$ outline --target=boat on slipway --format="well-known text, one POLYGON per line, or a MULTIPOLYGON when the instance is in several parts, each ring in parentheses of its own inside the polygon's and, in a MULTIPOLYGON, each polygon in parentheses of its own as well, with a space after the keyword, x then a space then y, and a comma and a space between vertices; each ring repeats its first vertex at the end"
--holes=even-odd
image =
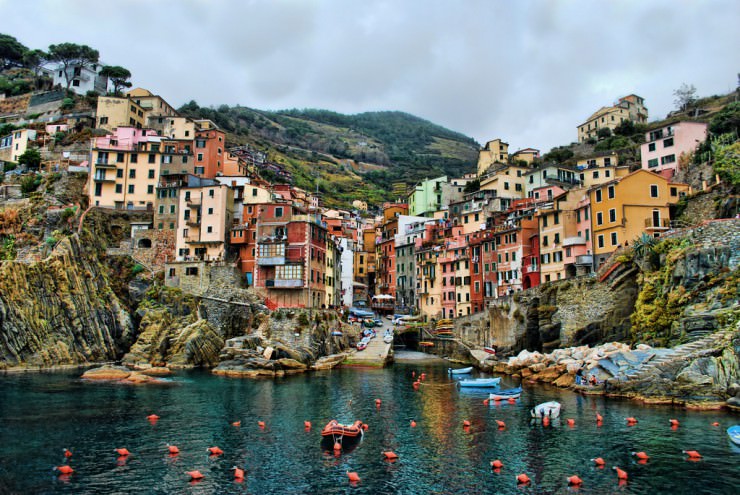
POLYGON ((498 386, 502 378, 498 377, 496 378, 481 378, 461 380, 457 382, 460 387, 494 388, 498 386))

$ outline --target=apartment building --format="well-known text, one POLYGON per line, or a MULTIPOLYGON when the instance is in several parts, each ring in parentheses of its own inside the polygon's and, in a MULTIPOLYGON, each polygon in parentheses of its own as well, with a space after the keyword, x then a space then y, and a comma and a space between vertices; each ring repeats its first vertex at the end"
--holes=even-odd
POLYGON ((28 149, 32 147, 37 138, 37 131, 30 129, 18 129, 7 135, 0 137, 0 162, 6 162, 17 163, 21 155, 28 149))
POLYGON ((496 163, 506 164, 509 160, 508 148, 508 144, 497 138, 487 142, 483 148, 479 152, 477 167, 477 174, 479 177, 483 176, 492 165, 496 163))
POLYGON ((647 122, 648 114, 648 109, 645 107, 643 98, 633 94, 620 98, 615 105, 601 108, 594 113, 583 123, 577 127, 579 142, 585 142, 591 139, 597 138, 599 129, 607 128, 613 131, 618 125, 625 121, 643 124, 647 122))
POLYGON ((234 217, 233 204, 233 191, 229 186, 210 181, 199 181, 198 185, 180 188, 179 209, 180 214, 178 221, 176 243, 177 260, 194 260, 211 261, 224 259, 226 251, 226 244, 230 237, 234 217))
POLYGON ((663 173, 669 178, 674 176, 680 162, 682 155, 688 155, 694 152, 698 146, 707 139, 707 123, 682 121, 647 132, 645 136, 646 142, 641 145, 641 160, 643 169, 663 173))

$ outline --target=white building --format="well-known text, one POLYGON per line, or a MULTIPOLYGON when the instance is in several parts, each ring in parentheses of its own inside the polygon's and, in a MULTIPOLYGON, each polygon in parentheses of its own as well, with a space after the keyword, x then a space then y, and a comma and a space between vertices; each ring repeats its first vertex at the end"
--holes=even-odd
POLYGON ((341 304, 347 307, 352 306, 353 300, 354 278, 353 280, 354 269, 353 265, 354 261, 354 252, 355 250, 354 241, 343 237, 340 240, 341 255, 340 259, 341 267, 341 304))
MULTIPOLYGON (((98 94, 103 95, 107 94, 108 78, 99 74, 104 64, 97 63, 89 66, 71 65, 67 69, 71 83, 69 89, 80 95, 84 95, 89 91, 93 91, 98 94)), ((64 74, 64 69, 61 64, 52 69, 53 81, 54 86, 59 85, 65 89, 67 86, 67 79, 64 74)))

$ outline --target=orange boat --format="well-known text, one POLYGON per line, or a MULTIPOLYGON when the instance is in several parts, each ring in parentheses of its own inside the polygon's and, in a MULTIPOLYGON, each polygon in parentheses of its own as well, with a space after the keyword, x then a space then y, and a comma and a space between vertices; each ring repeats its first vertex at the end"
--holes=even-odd
POLYGON ((337 420, 331 420, 323 429, 321 433, 322 437, 322 445, 326 447, 333 448, 336 443, 340 444, 343 449, 353 446, 363 437, 363 425, 362 421, 358 420, 351 425, 340 424, 337 420))

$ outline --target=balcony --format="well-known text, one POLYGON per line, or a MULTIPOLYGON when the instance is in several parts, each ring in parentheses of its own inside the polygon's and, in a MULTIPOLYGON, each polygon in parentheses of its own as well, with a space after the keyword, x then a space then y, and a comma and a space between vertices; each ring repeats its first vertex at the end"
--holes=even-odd
POLYGON ((563 240, 562 245, 564 247, 574 246, 577 245, 585 245, 586 241, 584 237, 580 236, 571 236, 573 237, 568 237, 563 240))
POLYGON ((106 160, 103 161, 99 160, 95 162, 95 166, 98 168, 106 168, 115 169, 116 167, 115 163, 110 163, 106 160))
POLYGON ((267 288, 296 289, 302 289, 304 286, 304 281, 301 279, 268 279, 264 281, 267 288))
POLYGON ((659 218, 657 219, 650 217, 646 218, 644 222, 646 230, 668 230, 670 227, 670 219, 665 219, 659 218))
POLYGON ((95 183, 96 182, 105 183, 115 183, 116 179, 113 177, 107 178, 109 177, 104 176, 100 176, 96 175, 94 178, 95 183))
POLYGON ((592 266, 593 264, 593 256, 591 255, 580 255, 576 257, 575 265, 586 266, 592 266))
POLYGON ((522 269, 523 273, 535 273, 539 271, 539 267, 536 265, 527 265, 522 269))
POLYGON ((201 198, 186 197, 186 204, 190 207, 196 207, 201 206, 201 198))
POLYGON ((198 216, 196 217, 192 217, 186 220, 186 225, 190 226, 191 227, 200 227, 201 223, 201 218, 202 217, 198 216))

